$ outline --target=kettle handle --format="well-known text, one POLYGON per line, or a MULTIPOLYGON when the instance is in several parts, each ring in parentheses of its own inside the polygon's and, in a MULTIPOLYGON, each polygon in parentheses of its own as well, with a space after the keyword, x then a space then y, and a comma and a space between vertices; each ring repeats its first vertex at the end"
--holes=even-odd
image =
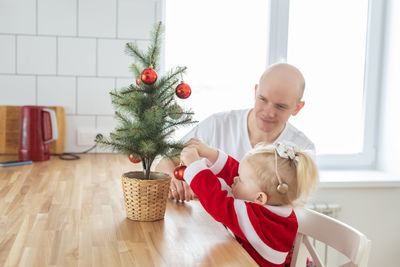
POLYGON ((43 109, 44 112, 48 112, 50 116, 51 121, 51 125, 52 133, 50 139, 45 139, 44 142, 46 144, 58 139, 58 132, 57 123, 56 114, 54 110, 46 108, 43 109))

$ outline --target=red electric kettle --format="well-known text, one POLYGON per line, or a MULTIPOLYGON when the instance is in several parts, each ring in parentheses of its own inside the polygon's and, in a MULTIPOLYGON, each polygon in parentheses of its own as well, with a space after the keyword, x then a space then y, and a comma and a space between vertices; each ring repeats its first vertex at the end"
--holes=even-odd
POLYGON ((20 120, 21 122, 19 144, 19 159, 22 160, 43 161, 50 159, 50 150, 49 143, 57 139, 58 137, 56 114, 54 110, 41 106, 22 106, 20 114, 21 114, 20 120))

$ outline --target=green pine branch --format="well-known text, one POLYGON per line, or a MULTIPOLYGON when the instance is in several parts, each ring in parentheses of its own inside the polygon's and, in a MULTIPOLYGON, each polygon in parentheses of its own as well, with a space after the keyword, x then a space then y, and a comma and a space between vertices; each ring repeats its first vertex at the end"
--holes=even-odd
POLYGON ((144 64, 146 66, 150 66, 150 61, 149 63, 147 59, 139 49, 136 43, 132 42, 126 44, 125 53, 133 57, 144 64))
MULTIPOLYGON (((172 141, 173 135, 177 128, 192 124, 197 122, 192 120, 193 112, 189 110, 183 110, 176 101, 175 89, 187 69, 186 67, 177 67, 163 74, 157 72, 158 78, 154 84, 147 84, 143 82, 130 84, 129 86, 111 90, 110 95, 111 101, 115 109, 115 117, 118 123, 117 127, 110 133, 109 137, 97 138, 96 141, 100 146, 109 147, 116 151, 126 154, 132 154, 136 157, 141 157, 143 168, 147 178, 149 177, 151 165, 157 155, 172 157, 177 156, 184 147, 184 143, 172 141)), ((134 79, 140 78, 142 70, 152 65, 154 71, 158 72, 158 65, 163 29, 161 22, 155 25, 152 32, 150 44, 146 52, 141 51, 135 42, 126 43, 125 50, 126 54, 133 57, 135 61, 129 67, 134 79)))
POLYGON ((131 121, 120 113, 121 112, 116 111, 115 113, 116 117, 120 119, 120 120, 126 124, 130 124, 131 122, 131 121))
POLYGON ((130 94, 135 92, 144 93, 148 93, 148 91, 139 87, 136 86, 132 84, 127 88, 122 88, 122 90, 120 90, 120 94, 123 95, 130 94))
POLYGON ((133 63, 130 67, 129 69, 133 74, 134 72, 134 76, 136 77, 140 77, 141 73, 141 71, 137 65, 138 64, 133 63))
POLYGON ((158 62, 157 64, 159 54, 160 52, 161 42, 160 37, 163 32, 162 23, 161 21, 160 21, 152 32, 152 41, 149 47, 148 56, 148 60, 153 67, 154 69, 158 70, 158 62))

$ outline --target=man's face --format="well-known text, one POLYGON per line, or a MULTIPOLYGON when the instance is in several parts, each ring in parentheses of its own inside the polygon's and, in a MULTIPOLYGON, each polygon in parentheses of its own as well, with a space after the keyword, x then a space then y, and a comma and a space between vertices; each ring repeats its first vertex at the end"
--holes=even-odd
POLYGON ((299 90, 299 83, 295 80, 292 81, 288 80, 279 80, 273 77, 267 77, 261 81, 255 93, 255 104, 254 108, 257 128, 265 132, 282 131, 291 114, 295 116, 305 102, 300 102, 299 90))

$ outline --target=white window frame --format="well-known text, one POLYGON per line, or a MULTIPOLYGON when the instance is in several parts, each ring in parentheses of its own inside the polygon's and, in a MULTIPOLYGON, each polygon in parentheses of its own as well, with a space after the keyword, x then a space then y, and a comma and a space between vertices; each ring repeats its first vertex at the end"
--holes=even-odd
MULTIPOLYGON (((385 14, 387 6, 386 1, 374 0, 369 0, 367 25, 367 35, 365 60, 363 104, 364 124, 364 136, 363 149, 361 153, 353 154, 339 154, 317 155, 317 163, 320 169, 326 170, 331 169, 376 169, 378 134, 379 105, 380 89, 382 82, 382 71, 383 46, 385 22, 385 14)), ((270 19, 268 23, 269 33, 268 31, 269 38, 267 50, 267 66, 277 62, 285 62, 287 58, 289 18, 289 10, 290 0, 267 0, 269 4, 270 19)), ((157 18, 165 22, 165 10, 166 0, 157 0, 157 18)), ((165 55, 163 46, 162 52, 163 64, 165 55)))
MULTIPOLYGON (((384 25, 385 21, 386 1, 373 0, 369 0, 367 35, 365 60, 363 105, 364 125, 364 133, 363 152, 355 154, 338 154, 318 155, 317 160, 318 166, 322 169, 375 169, 376 165, 378 136, 379 100, 382 75, 381 71, 383 64, 382 60, 383 56, 384 25)), ((278 62, 286 61, 287 57, 289 18, 289 10, 290 0, 269 0, 270 7, 269 36, 269 42, 267 64, 268 65, 278 62)))

